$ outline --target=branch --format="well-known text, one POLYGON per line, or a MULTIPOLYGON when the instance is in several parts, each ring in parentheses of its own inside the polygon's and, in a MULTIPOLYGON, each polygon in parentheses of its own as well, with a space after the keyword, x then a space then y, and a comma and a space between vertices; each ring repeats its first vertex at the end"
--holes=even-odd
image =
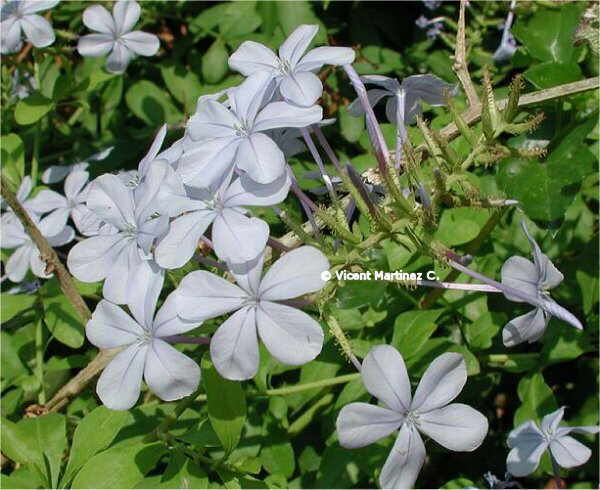
POLYGON ((465 14, 466 0, 461 0, 460 5, 458 28, 456 40, 456 47, 455 51, 453 69, 460 81, 471 108, 477 107, 481 105, 468 70, 468 65, 466 57, 466 41, 465 14))

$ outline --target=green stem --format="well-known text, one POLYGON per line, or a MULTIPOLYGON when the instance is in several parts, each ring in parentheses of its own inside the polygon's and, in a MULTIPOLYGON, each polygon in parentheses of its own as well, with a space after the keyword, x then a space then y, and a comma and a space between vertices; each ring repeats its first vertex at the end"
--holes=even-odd
POLYGON ((288 429, 288 433, 291 438, 297 435, 312 422, 317 412, 329 404, 334 400, 334 396, 331 392, 321 398, 292 423, 288 429))
POLYGON ((41 405, 45 405, 46 401, 46 396, 44 384, 44 356, 43 333, 43 320, 41 319, 37 321, 35 331, 35 366, 36 376, 38 379, 40 385, 40 389, 38 395, 38 403, 41 405))

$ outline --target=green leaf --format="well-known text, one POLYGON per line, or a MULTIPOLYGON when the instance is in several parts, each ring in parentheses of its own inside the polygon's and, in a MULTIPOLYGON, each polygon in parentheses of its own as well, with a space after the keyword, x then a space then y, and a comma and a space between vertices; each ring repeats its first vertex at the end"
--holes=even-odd
POLYGON ((581 11, 584 5, 569 4, 571 5, 564 5, 559 9, 541 8, 530 18, 518 16, 512 31, 517 40, 526 46, 532 56, 542 61, 553 61, 566 63, 574 60, 575 52, 573 37, 579 21, 581 11))
POLYGON ((42 301, 44 306, 44 322, 54 337, 61 342, 73 348, 78 348, 83 345, 84 337, 84 326, 81 321, 77 312, 70 302, 61 291, 56 278, 53 278, 41 288, 40 292, 44 296, 42 301))
POLYGON ((475 321, 466 325, 464 328, 465 337, 470 347, 475 350, 484 350, 491 347, 493 338, 497 335, 501 327, 501 324, 498 317, 489 312, 486 312, 475 321))
POLYGON ((139 482, 148 472, 154 468, 161 456, 168 450, 162 441, 150 444, 141 443, 116 446, 100 453, 89 459, 77 474, 71 488, 85 488, 94 489, 98 487, 100 481, 103 488, 131 488, 139 482))
POLYGON ((543 89, 580 80, 583 76, 581 70, 577 64, 572 62, 568 63, 545 62, 533 66, 523 73, 524 77, 534 85, 537 89, 543 89))
POLYGON ((244 392, 240 383, 224 379, 219 374, 212 363, 208 354, 202 357, 201 367, 203 375, 203 380, 207 395, 207 406, 210 422, 227 454, 230 453, 239 443, 246 416, 246 402, 244 392))
POLYGON ((148 125, 152 127, 158 127, 164 123, 173 124, 181 120, 182 115, 174 104, 169 96, 166 92, 150 81, 143 80, 135 83, 129 88, 125 96, 127 105, 134 114, 148 125))
POLYGON ((24 363, 19 354, 17 347, 14 342, 12 336, 5 331, 0 331, 0 364, 2 372, 3 383, 3 387, 5 382, 7 387, 14 380, 20 376, 29 374, 29 370, 24 363))
MULTIPOLYGON (((369 305, 375 307, 383 300, 385 290, 387 289, 388 283, 384 281, 354 280, 347 280, 337 291, 336 297, 337 307, 341 309, 351 309, 369 305)), ((331 280, 337 280, 335 277, 331 280)))
POLYGON ((219 21, 219 30, 223 38, 227 40, 238 37, 246 36, 254 31, 261 25, 262 21, 261 17, 256 11, 256 2, 252 1, 234 1, 227 4, 227 7, 224 12, 219 21))
POLYGON ((62 485, 68 485, 70 481, 84 464, 97 453, 107 448, 117 435, 123 426, 132 416, 126 411, 114 411, 100 405, 79 422, 75 430, 68 463, 62 481, 62 485))
POLYGON ((2 136, 1 141, 1 149, 2 173, 6 176, 17 186, 22 181, 24 174, 24 145, 22 140, 15 132, 2 136))
POLYGON ((161 64, 160 68, 163 79, 170 92, 176 100, 184 105, 186 112, 190 113, 194 111, 195 104, 202 90, 201 82, 196 74, 179 63, 169 61, 161 64))
POLYGON ((210 84, 215 84, 221 81, 228 72, 228 53, 222 41, 216 39, 203 56, 202 59, 202 75, 205 81, 210 84))
POLYGON ((276 474, 281 475, 288 479, 293 475, 295 468, 295 457, 293 447, 289 441, 281 440, 276 440, 263 447, 260 457, 263 467, 271 474, 276 474))
POLYGON ((171 453, 168 465, 163 474, 158 488, 174 488, 178 489, 193 488, 208 488, 208 477, 204 469, 186 456, 181 449, 174 449, 171 453))
POLYGON ((37 297, 35 294, 14 294, 2 293, 0 296, 1 299, 0 304, 0 316, 3 323, 11 319, 20 313, 30 308, 35 304, 37 297))
POLYGON ((543 347, 541 353, 544 365, 570 361, 578 357, 587 351, 592 350, 591 344, 586 331, 578 330, 565 325, 553 319, 550 324, 543 338, 543 347))
POLYGON ((438 309, 436 310, 417 310, 405 312, 396 317, 391 345, 398 349, 404 358, 409 358, 415 355, 424 345, 437 328, 437 320, 444 310, 438 309))
POLYGON ((350 142, 357 142, 359 139, 365 128, 364 116, 356 117, 349 114, 347 106, 340 106, 339 115, 339 121, 341 134, 350 142))
POLYGON ((15 109, 15 119, 18 124, 23 125, 29 125, 35 123, 52 110, 54 104, 52 100, 44 96, 38 92, 34 92, 34 93, 18 102, 15 109))
POLYGON ((287 1, 276 3, 278 20, 283 32, 285 39, 300 25, 305 24, 317 24, 319 29, 310 46, 326 43, 327 39, 327 32, 325 27, 314 13, 311 4, 307 1, 287 1))
POLYGON ((435 237, 447 246, 454 246, 467 243, 477 237, 490 215, 489 211, 482 209, 464 208, 454 208, 445 210, 441 218, 435 237))
POLYGON ((535 420, 540 422, 543 416, 557 409, 557 405, 552 391, 549 386, 545 383, 544 378, 541 372, 534 372, 524 376, 519 383, 517 390, 519 399, 522 403, 519 408, 515 411, 514 418, 514 425, 516 426, 528 420, 535 420))

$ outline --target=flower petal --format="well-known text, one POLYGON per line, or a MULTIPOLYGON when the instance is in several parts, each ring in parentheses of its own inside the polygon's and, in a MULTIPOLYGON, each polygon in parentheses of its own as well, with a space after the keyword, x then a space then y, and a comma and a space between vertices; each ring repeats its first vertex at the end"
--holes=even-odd
POLYGON ((164 337, 181 334, 197 328, 202 322, 193 322, 187 321, 178 316, 176 305, 176 293, 172 292, 166 299, 162 306, 157 313, 154 319, 153 326, 153 335, 156 337, 164 337))
POLYGON ((564 468, 570 468, 582 465, 587 462, 591 455, 591 450, 575 439, 569 436, 563 436, 552 439, 550 443, 550 451, 558 464, 564 468))
POLYGON ((426 454, 422 439, 417 431, 412 424, 404 424, 401 428, 399 434, 383 467, 378 481, 383 489, 404 489, 413 487, 425 460, 426 454))
POLYGON ((225 207, 246 206, 271 206, 283 202, 288 195, 291 182, 289 175, 285 172, 281 177, 268 184, 260 184, 254 181, 244 174, 234 181, 227 189, 223 198, 225 207))
POLYGON ((97 34, 90 34, 80 37, 78 41, 77 49, 80 55, 86 57, 96 57, 108 55, 108 53, 113 49, 114 41, 112 35, 101 33, 97 34))
POLYGON ((422 75, 415 75, 404 78, 401 85, 404 90, 413 98, 417 100, 421 100, 432 106, 441 106, 446 104, 446 95, 452 95, 455 90, 455 86, 447 83, 441 79, 431 74, 426 74, 422 75))
POLYGON ((59 0, 25 0, 21 2, 20 9, 22 13, 26 15, 50 9, 59 4, 59 0))
POLYGON ((67 260, 67 264, 70 272, 78 279, 84 282, 95 282, 104 279, 119 256, 128 244, 132 243, 130 239, 122 234, 115 234, 90 237, 76 244, 70 251, 67 260))
POLYGON ((247 293, 237 286, 214 274, 204 271, 194 271, 184 277, 176 290, 177 294, 176 303, 178 315, 187 320, 194 321, 201 321, 219 316, 225 313, 241 308, 247 298, 247 293))
MULTIPOLYGON (((367 98, 371 107, 374 107, 383 97, 393 96, 393 94, 386 90, 378 89, 367 90, 367 98)), ((352 116, 357 117, 364 115, 365 112, 363 107, 359 98, 356 98, 348 107, 348 111, 352 116)))
POLYGON ((97 347, 103 349, 113 348, 128 345, 138 341, 144 334, 144 329, 130 316, 120 307, 105 300, 101 300, 98 304, 85 328, 87 337, 90 342, 97 347))
POLYGON ((160 47, 160 43, 159 39, 156 35, 140 31, 134 31, 123 35, 121 38, 122 42, 132 51, 137 54, 143 56, 154 56, 158 51, 160 47))
POLYGON ((67 207, 67 199, 60 194, 54 191, 46 189, 43 189, 33 198, 28 201, 28 207, 36 213, 41 214, 49 212, 59 208, 67 207))
POLYGON ((51 24, 44 18, 38 15, 27 15, 21 18, 21 26, 29 42, 37 48, 42 48, 51 45, 55 40, 55 35, 51 24))
POLYGON ((134 0, 120 0, 115 3, 113 7, 113 15, 116 27, 116 31, 119 36, 130 31, 138 21, 141 11, 139 4, 134 0))
POLYGON ((127 282, 130 286, 127 301, 128 307, 136 321, 148 331, 152 331, 154 320, 154 316, 157 304, 164 282, 164 273, 160 267, 153 261, 147 260, 138 262, 136 267, 130 270, 127 282), (143 285, 143 287, 135 287, 138 285, 143 285))
POLYGON ((273 264, 262 280, 259 291, 260 298, 266 300, 279 300, 295 298, 302 295, 320 290, 326 284, 321 276, 323 272, 329 270, 329 262, 324 254, 312 246, 302 246, 285 254, 273 264))
MULTIPOLYGON (((502 284, 518 290, 535 298, 539 292, 539 276, 537 268, 532 262, 521 256, 512 256, 504 262, 501 271, 502 284)), ((508 300, 516 302, 524 302, 524 300, 504 291, 504 295, 508 300)))
POLYGON ((155 250, 155 257, 158 264, 162 267, 169 269, 173 269, 181 267, 192 257, 197 247, 200 238, 215 218, 215 212, 210 210, 200 210, 182 216, 171 222, 169 232, 158 244, 155 250))
POLYGON ((105 406, 113 410, 127 410, 133 407, 139 397, 147 350, 147 345, 143 345, 133 344, 121 352, 116 355, 114 359, 106 366, 99 379, 96 388, 98 395, 105 406))
POLYGON ((11 281, 17 283, 21 282, 24 278, 29 268, 31 253, 38 253, 34 246, 30 244, 26 244, 17 248, 12 254, 6 263, 6 274, 11 281))
POLYGON ((124 230, 136 223, 135 218, 133 192, 123 182, 117 175, 109 174, 105 174, 92 181, 87 200, 87 205, 92 211, 111 224, 121 230, 124 230))
POLYGON ((372 395, 385 404, 388 408, 400 413, 404 413, 409 409, 411 402, 411 391, 410 382, 402 356, 394 347, 387 345, 379 345, 372 348, 363 361, 361 371, 361 376, 366 389, 372 395))
POLYGON ((345 448, 351 449, 363 447, 389 435, 400 427, 404 420, 404 416, 398 412, 381 407, 372 405, 365 403, 352 403, 342 408, 336 420, 336 429, 340 445, 345 448))
POLYGON ((463 356, 457 353, 446 353, 437 357, 429 366, 423 375, 416 390, 411 407, 411 409, 416 410, 421 414, 444 406, 454 399, 460 392, 466 383, 467 377, 466 365, 463 356))
POLYGON ((507 457, 507 470, 512 474, 516 476, 525 476, 534 472, 538 465, 542 455, 548 446, 544 436, 532 421, 527 421, 510 432, 507 441, 508 446, 512 448, 507 457))
POLYGON ((473 451, 481 445, 488 431, 488 421, 480 412, 467 405, 454 403, 444 407, 432 410, 419 416, 419 429, 424 433, 446 448, 453 451, 473 451))
POLYGON ((214 100, 206 100, 199 103, 196 113, 190 119, 187 124, 187 131, 192 139, 195 141, 216 138, 221 138, 232 137, 236 135, 235 128, 241 125, 235 115, 227 108, 222 104, 214 100))
POLYGON ((259 110, 272 99, 276 86, 275 82, 271 74, 267 72, 260 71, 250 76, 241 84, 230 91, 228 100, 231 105, 231 109, 236 115, 239 120, 244 122, 247 128, 252 126, 259 110))
POLYGON ((550 316, 545 315, 541 308, 536 308, 526 314, 516 317, 506 324, 502 332, 503 342, 506 347, 513 347, 526 341, 532 343, 540 339, 545 332, 550 316))
POLYGON ((539 246, 527 228, 525 221, 521 220, 521 226, 528 239, 532 248, 535 264, 538 270, 538 276, 539 284, 541 289, 550 289, 555 287, 563 281, 564 277, 562 274, 554 265, 546 255, 542 253, 539 246))
POLYGON ((306 107, 311 106, 316 103, 321 96, 323 91, 323 86, 319 78, 313 73, 306 71, 291 74, 283 78, 279 87, 280 92, 284 99, 298 105, 306 107))
POLYGON ((1 53, 4 54, 16 53, 20 50, 23 44, 21 37, 21 21, 14 17, 11 17, 1 22, 0 27, 0 35, 1 53))
POLYGON ((302 107, 294 106, 286 102, 273 102, 266 105, 257 116, 253 127, 253 131, 265 131, 271 129, 288 127, 303 128, 311 125, 317 123, 322 120, 323 114, 322 108, 318 105, 314 105, 310 107, 302 107))
POLYGON ((234 380, 244 380, 253 378, 257 373, 259 365, 259 350, 256 325, 256 309, 247 307, 237 311, 222 324, 212 336, 210 346, 211 359, 220 375, 227 379, 234 380))
POLYGON ((171 401, 185 397, 197 389, 201 377, 200 369, 197 363, 162 340, 155 338, 149 344, 144 371, 144 378, 150 390, 162 400, 171 401))
POLYGON ((267 135, 259 133, 255 133, 243 139, 236 154, 236 162, 238 168, 245 171, 251 179, 261 184, 268 184, 280 178, 285 172, 285 158, 282 152, 273 141, 267 135))
POLYGON ((135 53, 122 43, 115 43, 112 51, 107 60, 106 67, 107 71, 112 73, 119 74, 123 73, 126 69, 128 65, 135 55, 135 53))
POLYGON ((117 304, 128 304, 130 289, 136 285, 131 280, 133 273, 140 266, 142 259, 136 242, 130 239, 127 244, 115 260, 107 274, 103 286, 103 295, 105 299, 117 304))
POLYGON ((232 70, 240 72, 243 76, 248 76, 258 71, 265 71, 274 72, 278 70, 278 58, 272 50, 262 44, 252 41, 244 41, 238 48, 229 58, 229 65, 232 70))
POLYGON ((297 27, 282 44, 279 49, 279 57, 283 60, 287 61, 292 68, 294 68, 318 32, 319 27, 316 25, 308 25, 304 24, 297 27))
POLYGON ((29 257, 30 261, 29 265, 32 273, 38 277, 46 279, 51 277, 53 273, 46 273, 47 265, 42 259, 39 251, 36 246, 32 246, 32 250, 29 257))
POLYGON ((210 140, 203 140, 185 149, 178 163, 177 172, 181 177, 184 184, 197 188, 208 189, 214 185, 221 182, 224 176, 228 174, 231 170, 238 147, 242 139, 235 137, 229 138, 217 138, 210 140))
POLYGON ((554 433, 557 431, 558 427, 564 416, 564 411, 565 407, 560 407, 559 409, 551 413, 544 416, 542 420, 541 427, 542 432, 547 433, 554 433))
POLYGON ((260 338, 272 356, 284 364, 293 365, 300 365, 313 360, 321 352, 324 336, 322 329, 318 322, 302 311, 291 307, 267 301, 260 301, 256 315, 256 322, 260 338))
POLYGON ((86 8, 83 14, 83 23, 90 29, 105 34, 110 34, 114 38, 116 29, 114 20, 110 13, 101 5, 93 5, 87 8, 86 8))
POLYGON ((242 263, 253 260, 263 253, 266 246, 269 235, 269 226, 262 220, 258 218, 248 217, 236 210, 225 208, 218 214, 213 223, 212 232, 212 238, 215 252, 220 259, 228 262, 237 263, 242 263))
POLYGON ((310 51, 303 57, 295 68, 296 71, 308 71, 312 72, 321 69, 322 66, 326 64, 331 65, 338 65, 340 66, 353 63, 356 54, 352 48, 344 47, 335 47, 323 46, 315 48, 310 51))

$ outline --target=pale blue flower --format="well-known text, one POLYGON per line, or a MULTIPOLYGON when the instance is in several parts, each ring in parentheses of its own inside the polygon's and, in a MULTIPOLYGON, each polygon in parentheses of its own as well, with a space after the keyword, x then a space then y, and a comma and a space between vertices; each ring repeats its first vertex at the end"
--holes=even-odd
POLYGON ((14 53, 20 50, 22 46, 22 32, 24 33, 27 41, 37 48, 47 47, 55 42, 55 35, 51 25, 45 18, 36 13, 52 8, 58 4, 60 0, 9 0, 0 6, 0 38, 1 54, 7 54, 14 53))

